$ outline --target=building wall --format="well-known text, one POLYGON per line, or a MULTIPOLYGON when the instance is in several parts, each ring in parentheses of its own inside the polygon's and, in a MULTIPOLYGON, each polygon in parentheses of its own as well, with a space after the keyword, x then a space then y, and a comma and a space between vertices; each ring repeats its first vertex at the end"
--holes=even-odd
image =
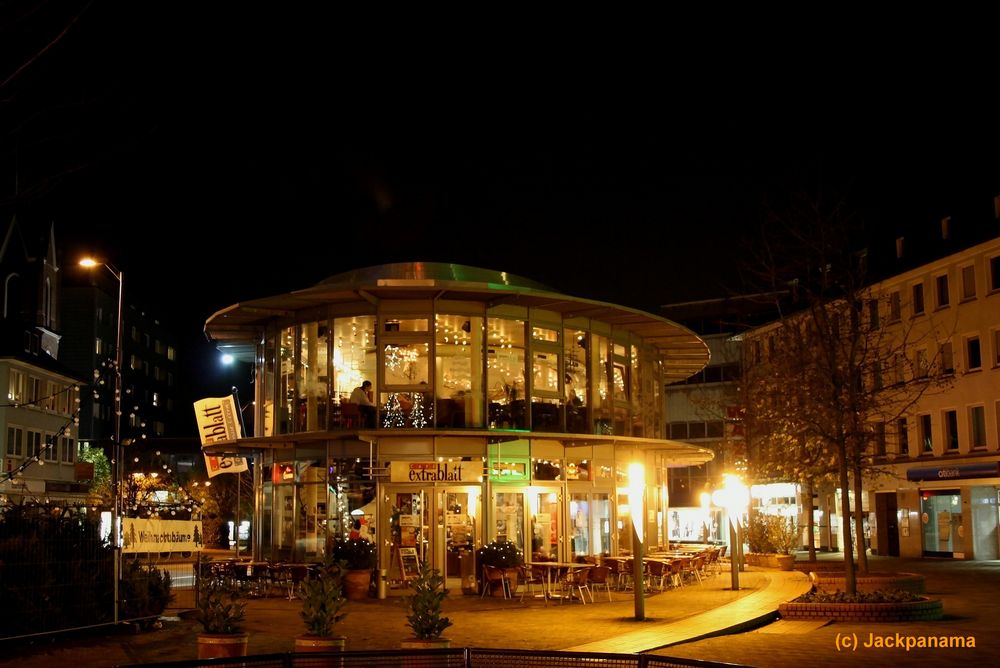
POLYGON ((46 371, 36 366, 11 360, 0 360, 0 395, 5 400, 0 403, 0 452, 3 456, 2 475, 13 471, 30 459, 28 440, 29 432, 39 433, 39 444, 44 448, 47 435, 52 437, 52 449, 42 451, 42 461, 30 464, 21 474, 8 481, 0 482, 0 494, 18 498, 25 497, 39 501, 58 499, 81 499, 86 486, 76 486, 76 445, 72 411, 76 405, 76 380, 46 371), (10 384, 12 368, 27 378, 40 381, 41 394, 32 401, 32 397, 21 396, 15 407, 10 384), (51 404, 45 400, 50 382, 65 390, 51 404), (15 452, 12 429, 20 431, 19 452, 15 452), (69 439, 68 448, 64 451, 62 439, 69 439))
POLYGON ((959 490, 961 534, 956 526, 951 553, 957 558, 976 559, 977 549, 985 555, 996 554, 997 517, 995 510, 1000 477, 964 478, 968 466, 1000 461, 1000 276, 1000 237, 922 266, 881 283, 882 294, 900 293, 902 323, 909 323, 914 350, 927 350, 931 373, 938 379, 935 387, 924 394, 906 414, 906 438, 901 438, 898 424, 888 429, 887 454, 874 463, 888 467, 889 474, 874 479, 869 486, 870 492, 896 490, 899 512, 901 557, 919 557, 928 550, 922 535, 934 518, 921 511, 921 497, 949 489, 959 490), (947 479, 908 480, 907 471, 936 467, 945 468, 947 479), (974 294, 963 294, 963 269, 975 271, 974 294), (916 313, 913 286, 922 286, 925 313, 916 313), (973 497, 982 502, 992 500, 992 511, 978 511, 973 519, 973 497), (948 292, 947 304, 942 304, 938 293, 939 277, 946 277, 948 292), (926 448, 921 416, 930 416, 930 449, 926 448), (904 508, 909 514, 909 536, 903 536, 904 508), (974 427, 974 415, 981 410, 981 430, 974 427), (949 435, 948 413, 954 413, 954 431, 949 435), (974 343, 978 341, 978 365, 974 343))
POLYGON ((740 464, 738 447, 730 447, 741 439, 734 412, 740 403, 738 392, 742 345, 731 333, 701 335, 711 352, 711 360, 707 367, 684 382, 666 386, 664 395, 666 423, 665 436, 672 440, 679 440, 712 449, 717 455, 712 461, 703 465, 671 471, 671 506, 697 506, 699 493, 721 481, 723 472, 736 470, 740 464))

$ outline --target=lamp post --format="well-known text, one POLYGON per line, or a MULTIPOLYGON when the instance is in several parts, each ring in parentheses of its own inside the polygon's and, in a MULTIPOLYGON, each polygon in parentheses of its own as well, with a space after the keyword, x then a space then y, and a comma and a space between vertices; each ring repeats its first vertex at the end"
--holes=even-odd
POLYGON ((121 444, 121 409, 123 353, 122 349, 123 329, 122 307, 123 303, 123 271, 117 271, 108 264, 89 258, 80 259, 79 265, 89 269, 103 265, 118 282, 117 318, 114 400, 113 434, 112 485, 112 525, 114 566, 113 580, 114 606, 114 622, 119 623, 119 588, 121 553, 121 532, 119 527, 121 512, 121 484, 123 473, 123 466, 121 444))
POLYGON ((738 517, 749 504, 749 490, 739 477, 727 473, 724 477, 724 484, 723 489, 713 492, 712 499, 715 504, 726 508, 729 521, 731 576, 732 591, 740 590, 739 575, 742 565, 742 544, 743 538, 738 528, 738 517))
POLYGON ((645 483, 645 477, 644 466, 640 463, 633 463, 628 466, 630 512, 633 528, 633 571, 634 615, 636 620, 641 621, 645 620, 644 605, 644 562, 645 483))

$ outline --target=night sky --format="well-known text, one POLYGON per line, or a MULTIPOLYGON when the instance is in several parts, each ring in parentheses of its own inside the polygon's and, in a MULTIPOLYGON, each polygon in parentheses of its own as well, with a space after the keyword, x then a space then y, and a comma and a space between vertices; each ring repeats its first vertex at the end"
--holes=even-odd
MULTIPOLYGON (((512 56, 510 42, 481 58, 469 39, 450 45, 430 34, 409 36, 347 17, 271 7, 268 14, 252 15, 241 5, 147 8, 146 3, 71 0, 61 3, 26 2, 4 7, 0 20, 0 213, 54 222, 69 263, 84 252, 99 253, 124 271, 131 300, 148 306, 184 332, 189 360, 202 365, 211 351, 199 333, 208 315, 238 301, 307 287, 328 276, 365 265, 411 260, 453 262, 517 273, 572 294, 645 308, 740 291, 739 262, 766 202, 791 189, 822 187, 846 194, 876 229, 928 224, 947 214, 955 197, 997 195, 997 132, 986 123, 989 108, 952 94, 953 104, 935 104, 933 72, 896 73, 888 84, 872 62, 853 73, 839 63, 809 77, 739 62, 723 75, 669 59, 638 72, 633 61, 569 54, 525 61, 512 56)), ((197 382, 215 382, 202 368, 197 382)))

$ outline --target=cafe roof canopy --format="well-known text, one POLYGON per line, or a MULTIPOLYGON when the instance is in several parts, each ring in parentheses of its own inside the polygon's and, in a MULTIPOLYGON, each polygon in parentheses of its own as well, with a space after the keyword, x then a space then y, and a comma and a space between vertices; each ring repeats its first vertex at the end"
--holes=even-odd
POLYGON ((457 264, 411 262, 373 266, 335 275, 310 288, 234 304, 215 313, 206 320, 205 333, 219 348, 251 361, 260 333, 271 320, 295 320, 297 312, 330 305, 364 304, 367 309, 383 300, 420 299, 472 301, 483 303, 490 307, 506 304, 542 309, 560 313, 566 318, 580 317, 593 319, 640 336, 657 351, 664 365, 666 383, 681 381, 700 371, 709 362, 709 352, 705 343, 689 329, 672 321, 632 308, 561 294, 541 284, 515 275, 457 264))

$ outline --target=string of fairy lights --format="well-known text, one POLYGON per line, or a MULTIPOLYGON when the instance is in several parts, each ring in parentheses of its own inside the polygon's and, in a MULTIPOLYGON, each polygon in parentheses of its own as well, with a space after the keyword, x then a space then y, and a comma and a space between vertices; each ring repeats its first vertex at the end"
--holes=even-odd
MULTIPOLYGON (((67 421, 57 430, 55 434, 47 435, 44 444, 39 443, 37 451, 30 455, 26 455, 23 461, 17 466, 0 474, 0 484, 10 481, 19 476, 32 465, 37 464, 41 467, 45 465, 45 454, 51 449, 54 453, 60 437, 72 435, 71 427, 79 423, 79 385, 68 385, 57 391, 45 396, 28 401, 15 401, 5 404, 0 404, 0 408, 20 408, 30 406, 45 406, 53 399, 67 392, 76 392, 75 407, 67 421)), ((12 447, 8 443, 8 448, 12 447)))
MULTIPOLYGON (((162 452, 157 450, 149 465, 153 470, 133 473, 123 477, 120 493, 123 501, 123 507, 136 516, 160 516, 194 512, 201 508, 207 498, 205 494, 198 498, 179 480, 173 478, 173 468, 161 459, 162 452), (176 491, 167 492, 164 488, 172 485, 176 491), (165 499, 160 496, 175 497, 165 499)), ((11 387, 8 403, 0 403, 0 408, 14 408, 37 407, 47 410, 66 407, 69 402, 57 402, 60 395, 68 393, 73 397, 70 417, 52 434, 46 434, 44 441, 33 444, 29 441, 22 460, 9 470, 0 472, 0 485, 22 478, 32 466, 45 466, 46 461, 57 461, 60 438, 73 436, 73 426, 79 427, 81 385, 70 384, 43 396, 24 401, 14 399, 18 396, 11 387)), ((21 502, 16 504, 11 494, 0 494, 4 506, 39 507, 63 510, 97 511, 107 500, 96 503, 93 498, 78 501, 54 500, 43 494, 21 494, 21 502)), ((115 359, 102 360, 100 367, 94 370, 92 388, 95 405, 101 398, 101 390, 108 387, 107 376, 115 373, 115 359)), ((128 414, 128 424, 139 431, 132 431, 133 438, 121 439, 124 445, 147 439, 146 423, 142 418, 139 405, 133 404, 128 414)), ((8 444, 7 458, 12 462, 13 446, 8 444)), ((140 456, 132 456, 132 464, 139 464, 140 456)), ((132 394, 131 388, 126 388, 123 393, 132 394)), ((122 415, 118 414, 112 417, 119 420, 122 415)), ((212 483, 204 482, 206 488, 212 483)))

